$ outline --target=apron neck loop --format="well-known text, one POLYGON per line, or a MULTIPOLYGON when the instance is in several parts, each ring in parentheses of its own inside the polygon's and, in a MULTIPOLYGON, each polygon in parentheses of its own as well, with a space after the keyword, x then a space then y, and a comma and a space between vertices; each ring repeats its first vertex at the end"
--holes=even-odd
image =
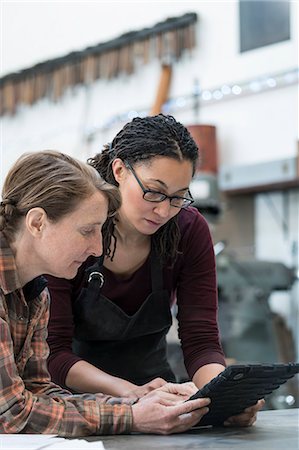
POLYGON ((96 285, 97 288, 101 288, 103 286, 104 282, 104 277, 102 273, 102 268, 104 259, 104 255, 99 256, 101 257, 96 258, 96 262, 85 271, 87 277, 88 285, 96 285))

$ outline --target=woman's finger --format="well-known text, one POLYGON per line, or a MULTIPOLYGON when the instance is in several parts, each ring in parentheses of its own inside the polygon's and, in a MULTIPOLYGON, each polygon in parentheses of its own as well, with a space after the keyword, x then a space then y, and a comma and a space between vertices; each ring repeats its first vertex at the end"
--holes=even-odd
POLYGON ((178 395, 186 396, 190 397, 192 395, 197 392, 197 388, 193 382, 187 382, 185 383, 180 383, 182 384, 174 383, 168 383, 158 389, 164 391, 165 391, 178 395))
POLYGON ((243 413, 229 418, 224 422, 225 427, 226 426, 250 426, 254 424, 257 419, 257 415, 255 414, 254 414, 243 413))

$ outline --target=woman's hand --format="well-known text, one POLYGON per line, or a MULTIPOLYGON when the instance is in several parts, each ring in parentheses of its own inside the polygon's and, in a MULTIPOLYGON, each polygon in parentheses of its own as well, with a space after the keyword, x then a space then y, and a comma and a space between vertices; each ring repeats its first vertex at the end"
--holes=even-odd
POLYGON ((198 389, 193 382, 187 382, 179 384, 177 383, 170 383, 160 378, 156 378, 150 382, 133 390, 128 392, 129 396, 126 395, 127 398, 140 398, 141 400, 145 400, 155 395, 157 391, 165 393, 164 397, 167 398, 167 397, 175 403, 184 401, 189 399, 189 397, 196 393, 198 389))
POLYGON ((160 378, 156 378, 151 381, 141 386, 137 386, 137 385, 132 389, 128 390, 121 395, 126 398, 140 398, 146 395, 150 392, 163 386, 167 383, 164 379, 160 378))
POLYGON ((149 398, 157 393, 163 392, 164 399, 168 399, 175 404, 179 402, 183 402, 189 399, 193 394, 197 392, 197 388, 193 382, 186 382, 181 384, 175 383, 165 383, 163 386, 156 389, 146 395, 142 400, 149 398))
POLYGON ((200 419, 209 411, 207 406, 211 403, 209 398, 203 398, 190 401, 184 401, 198 389, 192 383, 176 384, 166 383, 163 387, 156 389, 145 396, 132 406, 133 414, 133 430, 144 433, 167 434, 184 432, 193 426, 199 423, 200 419))
POLYGON ((245 409, 242 413, 238 414, 239 415, 232 416, 225 421, 224 424, 226 426, 232 426, 247 427, 251 426, 256 422, 257 418, 257 414, 260 409, 264 406, 265 402, 264 399, 260 400, 254 405, 245 409))

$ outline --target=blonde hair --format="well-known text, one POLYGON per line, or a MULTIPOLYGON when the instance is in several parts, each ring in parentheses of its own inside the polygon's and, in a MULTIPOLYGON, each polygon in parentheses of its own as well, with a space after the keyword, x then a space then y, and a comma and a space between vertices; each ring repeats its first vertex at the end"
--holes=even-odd
POLYGON ((74 211, 80 202, 88 197, 98 190, 105 196, 108 202, 108 215, 112 216, 120 206, 120 195, 117 188, 104 181, 93 167, 70 156, 54 150, 46 150, 33 153, 25 153, 17 160, 6 176, 2 191, 2 200, 0 204, 0 229, 9 241, 13 239, 20 226, 21 220, 29 210, 35 207, 40 207, 44 209, 51 221, 56 222, 64 216, 74 211))

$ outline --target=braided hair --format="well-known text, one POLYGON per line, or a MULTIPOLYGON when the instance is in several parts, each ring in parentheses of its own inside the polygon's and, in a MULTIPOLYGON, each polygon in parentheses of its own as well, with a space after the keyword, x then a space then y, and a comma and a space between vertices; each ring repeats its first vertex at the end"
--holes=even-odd
MULTIPOLYGON (((137 117, 125 125, 121 131, 116 135, 110 144, 104 145, 102 152, 89 159, 88 163, 98 170, 103 179, 111 184, 117 185, 112 168, 112 162, 117 158, 129 162, 134 168, 134 164, 149 161, 158 156, 168 157, 180 161, 187 160, 192 163, 194 174, 197 158, 198 160, 198 148, 186 127, 172 117, 166 115, 160 114, 155 116, 149 116, 143 118, 137 117)), ((180 235, 178 224, 178 217, 176 215, 157 231, 152 237, 152 244, 163 264, 167 263, 172 265, 175 261, 178 253, 178 246, 180 235)), ((113 259, 116 247, 116 237, 114 231, 114 226, 116 218, 110 218, 106 222, 103 228, 103 242, 105 255, 113 259), (112 238, 115 242, 112 250, 112 238)))

